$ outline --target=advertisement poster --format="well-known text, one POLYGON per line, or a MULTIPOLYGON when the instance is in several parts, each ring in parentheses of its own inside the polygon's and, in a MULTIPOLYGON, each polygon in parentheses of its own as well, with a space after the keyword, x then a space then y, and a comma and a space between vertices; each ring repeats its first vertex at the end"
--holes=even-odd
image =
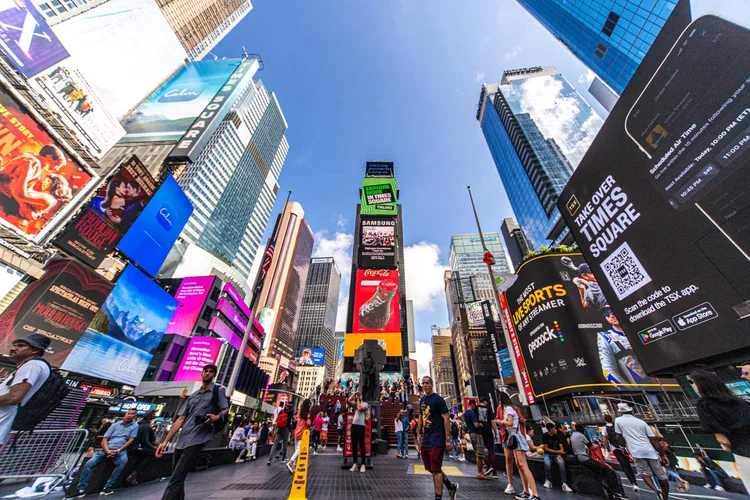
POLYGON ((698 18, 689 25, 688 5, 679 4, 560 197, 559 208, 646 371, 653 374, 674 373, 701 359, 727 357, 727 362, 750 351, 749 319, 741 313, 750 298, 750 230, 747 222, 750 204, 750 38, 747 28, 711 15, 698 18))
MULTIPOLYGON (((208 330, 216 334, 228 342, 233 347, 237 350, 241 349, 242 337, 220 318, 215 316, 211 318, 209 325, 208 330)), ((252 344, 259 350, 260 340, 254 332, 250 332, 249 341, 245 350, 245 356, 252 359, 253 353, 252 344)))
POLYGON ((361 237, 358 253, 359 268, 378 269, 396 269, 396 217, 383 217, 361 216, 360 238, 361 237))
POLYGON ((159 344, 172 316, 177 308, 177 301, 134 266, 129 265, 124 271, 107 299, 63 364, 61 369, 135 386, 139 384, 148 367, 152 357, 151 353, 159 344))
POLYGON ((225 318, 240 332, 244 333, 247 328, 247 322, 239 313, 231 303, 230 301, 223 297, 218 301, 216 310, 222 313, 225 318))
POLYGON ((482 306, 482 301, 467 303, 465 308, 470 329, 480 329, 485 330, 486 328, 482 306))
POLYGON ((0 11, 0 48, 14 67, 28 78, 56 63, 68 57, 68 53, 62 44, 35 5, 31 0, 15 0, 5 2, 0 11))
POLYGON ((152 276, 156 276, 168 254, 188 220, 193 211, 192 205, 173 177, 169 175, 138 218, 118 244, 118 248, 126 255, 152 276))
POLYGON ((60 367, 66 359, 86 328, 113 289, 113 284, 97 274, 73 260, 60 259, 48 262, 43 277, 29 284, 0 316, 0 351, 7 353, 11 342, 35 333, 45 335, 51 339, 50 347, 44 357, 53 367, 60 367))
POLYGON ((392 216, 397 215, 397 191, 395 178, 364 178, 362 185, 362 193, 360 215, 388 215, 392 216))
POLYGON ((504 378, 511 377, 513 376, 514 372, 509 349, 505 348, 498 351, 497 354, 498 359, 501 369, 501 373, 504 378))
POLYGON ((70 129, 79 141, 88 148, 93 157, 102 158, 126 132, 116 118, 100 99, 96 92, 88 83, 72 57, 61 62, 45 69, 33 78, 28 79, 29 85, 42 95, 47 104, 70 129))
POLYGON ((91 182, 92 177, 63 150, 16 100, 4 91, 0 91, 0 222, 35 242, 39 241, 40 232, 61 213, 66 206, 91 182))
POLYGON ((401 332, 401 321, 399 291, 399 278, 397 270, 387 270, 357 269, 354 308, 353 333, 380 332, 401 332))
POLYGON ((395 178, 394 162, 388 162, 374 161, 372 162, 366 162, 365 177, 370 178, 395 178))
POLYGON ((673 382, 663 383, 647 375, 623 330, 618 318, 609 305, 598 283, 580 253, 544 255, 528 260, 518 268, 516 283, 504 294, 512 324, 511 341, 519 345, 521 360, 517 359, 519 366, 523 366, 535 399, 562 391, 586 387, 599 390, 660 390, 673 382))
POLYGON ((205 365, 210 364, 216 364, 222 345, 222 340, 211 337, 205 337, 198 336, 191 338, 180 363, 173 381, 183 381, 198 382, 202 381, 201 374, 205 365))
POLYGON ((297 362, 297 366, 325 366, 325 351, 323 348, 307 347, 301 347, 300 356, 297 362))
POLYGON ((178 302, 177 309, 170 322, 165 332, 167 334, 177 334, 183 336, 189 337, 193 330, 205 303, 210 293, 216 278, 213 276, 204 276, 200 277, 188 277, 183 279, 176 292, 174 297, 178 302))
POLYGON ((353 357, 356 350, 363 344, 365 340, 377 340, 380 347, 386 351, 386 356, 391 357, 397 356, 402 356, 403 352, 402 337, 400 332, 392 333, 346 333, 344 337, 343 357, 353 357))
POLYGON ((55 245, 68 252, 93 268, 98 268, 101 263, 114 248, 121 237, 135 221, 153 195, 156 189, 156 182, 137 157, 133 157, 121 166, 119 171, 102 186, 93 201, 81 213, 78 218, 65 229, 55 240, 55 245))
MULTIPOLYGON (((348 413, 347 417, 345 433, 344 457, 352 457, 353 453, 352 444, 351 428, 353 423, 354 413, 348 413)), ((365 436, 372 436, 372 418, 371 418, 365 422, 365 436)), ((370 457, 371 453, 372 440, 365 438, 365 456, 370 457)), ((362 453, 359 449, 357 453, 362 453)))
POLYGON ((247 305, 242 297, 239 293, 230 282, 225 283, 223 291, 228 294, 235 304, 240 310, 247 318, 251 318, 253 315, 250 309, 247 305))

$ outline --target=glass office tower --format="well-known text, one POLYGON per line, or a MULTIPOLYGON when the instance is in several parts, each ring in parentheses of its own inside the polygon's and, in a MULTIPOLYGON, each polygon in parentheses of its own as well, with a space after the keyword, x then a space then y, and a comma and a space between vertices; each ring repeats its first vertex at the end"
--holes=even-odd
POLYGON ((621 94, 679 0, 517 0, 520 4, 568 48, 589 68, 618 94, 621 94))
POLYGON ((565 241, 568 232, 555 205, 560 194, 583 157, 604 122, 558 71, 552 67, 536 67, 504 72, 501 84, 483 84, 477 117, 518 222, 533 249, 565 241))

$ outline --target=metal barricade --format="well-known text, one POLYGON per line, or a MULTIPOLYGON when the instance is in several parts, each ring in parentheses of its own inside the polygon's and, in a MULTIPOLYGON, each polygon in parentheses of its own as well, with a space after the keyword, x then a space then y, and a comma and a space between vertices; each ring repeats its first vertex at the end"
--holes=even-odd
POLYGON ((32 479, 42 477, 52 478, 55 482, 46 489, 46 495, 69 478, 79 463, 86 448, 89 432, 85 429, 59 429, 57 430, 36 430, 32 433, 25 432, 19 433, 13 432, 5 442, 0 452, 0 480, 13 479, 32 479))

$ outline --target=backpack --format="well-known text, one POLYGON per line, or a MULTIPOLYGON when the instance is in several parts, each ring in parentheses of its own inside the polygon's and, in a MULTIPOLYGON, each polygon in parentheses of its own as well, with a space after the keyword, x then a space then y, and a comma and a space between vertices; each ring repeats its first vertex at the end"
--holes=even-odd
POLYGON ((288 425, 288 413, 286 409, 282 409, 282 410, 277 417, 276 422, 277 429, 278 428, 286 428, 288 425))
POLYGON ((212 423, 212 430, 213 434, 221 433, 224 429, 226 424, 226 420, 224 414, 221 413, 221 409, 219 406, 219 386, 216 384, 214 384, 212 397, 211 404, 214 411, 220 417, 218 421, 212 423))
POLYGON ((458 437, 459 433, 458 425, 457 425, 455 421, 451 421, 450 429, 451 437, 456 438, 458 437))
MULTIPOLYGON (((53 370, 47 361, 41 358, 36 359, 42 361, 50 369, 50 374, 34 395, 30 398, 26 404, 19 404, 17 413, 12 426, 12 430, 17 431, 26 431, 31 432, 53 412, 62 402, 71 390, 63 378, 57 370, 53 370)), ((8 385, 12 383, 15 373, 10 378, 8 385)))

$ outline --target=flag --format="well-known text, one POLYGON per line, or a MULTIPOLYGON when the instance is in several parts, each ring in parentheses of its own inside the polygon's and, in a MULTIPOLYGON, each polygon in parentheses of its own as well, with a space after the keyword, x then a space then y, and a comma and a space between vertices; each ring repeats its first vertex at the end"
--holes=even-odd
POLYGON ((515 282, 517 278, 517 275, 506 273, 502 273, 495 276, 495 284, 498 292, 502 293, 509 289, 515 282))
POLYGON ((275 247, 275 242, 272 242, 266 250, 263 263, 261 269, 261 276, 264 277, 270 268, 272 261, 274 253, 275 247))

